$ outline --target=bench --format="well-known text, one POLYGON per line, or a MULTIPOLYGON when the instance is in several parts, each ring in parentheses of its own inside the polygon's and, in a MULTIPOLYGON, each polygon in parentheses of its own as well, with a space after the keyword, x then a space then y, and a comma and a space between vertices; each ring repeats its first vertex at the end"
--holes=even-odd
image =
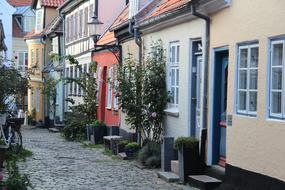
POLYGON ((117 145, 118 141, 122 140, 123 137, 121 136, 104 136, 103 138, 105 149, 105 150, 109 149, 110 151, 111 149, 113 154, 117 154, 117 145))

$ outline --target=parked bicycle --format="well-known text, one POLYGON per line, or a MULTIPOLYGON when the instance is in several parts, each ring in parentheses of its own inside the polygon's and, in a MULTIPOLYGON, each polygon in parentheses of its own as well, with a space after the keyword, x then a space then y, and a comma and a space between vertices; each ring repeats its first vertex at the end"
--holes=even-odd
POLYGON ((4 144, 8 146, 9 149, 16 153, 19 153, 22 148, 22 136, 20 130, 21 126, 24 122, 24 118, 16 118, 13 116, 15 115, 10 112, 7 114, 5 114, 1 116, 2 122, 1 121, 0 132, 0 138, 4 144))

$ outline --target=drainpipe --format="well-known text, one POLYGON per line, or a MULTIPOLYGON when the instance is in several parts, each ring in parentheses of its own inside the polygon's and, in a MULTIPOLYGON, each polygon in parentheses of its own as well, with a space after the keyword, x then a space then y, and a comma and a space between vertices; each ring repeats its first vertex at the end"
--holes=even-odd
MULTIPOLYGON (((142 40, 138 29, 136 27, 134 30, 133 25, 134 20, 132 19, 133 20, 129 20, 129 28, 128 30, 130 35, 133 35, 135 39, 135 42, 139 49, 139 67, 137 69, 141 70, 142 62, 142 40)), ((141 88, 141 84, 139 83, 136 85, 140 88, 137 89, 137 104, 140 105, 142 104, 141 99, 141 93, 142 89, 141 88)), ((140 144, 141 144, 141 131, 139 130, 136 131, 137 137, 137 143, 140 144)), ((140 127, 141 129, 141 126, 140 127)))
MULTIPOLYGON (((63 58, 62 61, 63 61, 61 78, 62 80, 62 123, 64 123, 65 111, 65 87, 63 79, 64 79, 65 75, 65 58, 63 58)), ((65 43, 65 30, 66 32, 65 23, 65 16, 62 14, 60 14, 61 19, 62 17, 63 29, 63 40, 62 38, 63 42, 62 44, 63 48, 63 51, 61 53, 61 57, 64 57, 65 55, 65 47, 64 49, 65 43)), ((62 46, 58 47, 61 48, 61 47, 62 46)))
POLYGON ((190 3, 190 7, 192 15, 204 20, 206 25, 205 38, 205 49, 204 68, 204 79, 203 77, 204 82, 204 86, 203 91, 204 91, 203 96, 203 104, 202 123, 202 129, 200 135, 200 152, 201 158, 204 162, 205 160, 206 149, 207 129, 207 107, 208 87, 208 73, 209 61, 210 43, 209 45, 210 37, 210 17, 201 13, 197 12, 196 8, 198 4, 199 0, 195 0, 190 3))

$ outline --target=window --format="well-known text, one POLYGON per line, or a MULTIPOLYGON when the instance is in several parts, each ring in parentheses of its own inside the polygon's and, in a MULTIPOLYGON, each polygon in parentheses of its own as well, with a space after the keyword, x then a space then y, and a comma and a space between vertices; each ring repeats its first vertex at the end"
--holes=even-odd
POLYGON ((110 108, 112 107, 112 90, 113 74, 113 68, 111 67, 109 68, 108 83, 108 98, 107 107, 110 108))
POLYGON ((36 90, 36 112, 39 112, 40 110, 40 93, 39 95, 40 91, 38 87, 36 90))
MULTIPOLYGON (((77 95, 77 83, 76 82, 73 82, 74 84, 73 83, 74 87, 73 95, 77 95)), ((72 68, 74 69, 74 76, 73 74, 74 77, 72 78, 77 79, 77 72, 78 72, 76 67, 72 68)))
POLYGON ((79 17, 79 26, 80 26, 78 34, 79 34, 79 38, 82 38, 83 30, 84 29, 83 24, 83 10, 80 10, 79 17))
POLYGON ((24 30, 25 32, 29 32, 33 30, 35 27, 35 18, 30 16, 26 16, 25 18, 24 16, 24 30))
POLYGON ((285 109, 284 105, 285 97, 285 93, 284 88, 285 90, 284 81, 284 69, 285 69, 284 65, 285 63, 284 59, 285 47, 284 49, 285 40, 280 40, 276 41, 272 41, 271 44, 271 54, 270 75, 270 107, 269 105, 270 113, 269 111, 270 117, 274 118, 285 119, 285 109))
POLYGON ((71 21, 70 26, 70 41, 71 43, 74 39, 74 34, 75 28, 74 21, 74 17, 73 14, 70 18, 71 21))
POLYGON ((54 37, 53 39, 52 37, 52 52, 55 54, 59 54, 59 46, 58 48, 59 44, 58 42, 59 38, 58 37, 54 37))
MULTIPOLYGON (((82 78, 82 65, 80 65, 78 69, 79 77, 81 80, 82 78)), ((78 96, 81 96, 82 94, 82 88, 79 84, 78 86, 78 96)))
POLYGON ((27 70, 28 66, 28 53, 26 52, 19 52, 18 55, 17 64, 17 68, 19 71, 23 71, 27 70))
POLYGON ((78 26, 78 12, 76 12, 75 15, 74 20, 75 18, 75 25, 74 23, 75 27, 75 32, 74 36, 75 40, 77 40, 79 36, 78 34, 79 34, 78 30, 80 29, 78 28, 82 26, 78 26))
MULTIPOLYGON (((70 93, 68 92, 69 90, 69 83, 67 83, 65 87, 66 98, 70 93)), ((70 73, 69 72, 69 68, 66 68, 66 70, 65 77, 68 78, 70 73)))
POLYGON ((86 7, 84 13, 84 33, 83 31, 84 35, 83 33, 84 37, 86 37, 88 33, 88 7, 86 7))
POLYGON ((39 65, 40 61, 40 50, 38 49, 36 49, 36 65, 40 66, 39 65))
POLYGON ((238 83, 237 86, 237 113, 241 114, 250 115, 256 115, 257 107, 257 91, 258 85, 257 87, 258 75, 258 62, 259 52, 258 54, 259 49, 257 44, 254 45, 242 46, 239 47, 238 62, 238 68, 237 79, 238 83))
MULTIPOLYGON (((85 73, 87 73, 87 64, 84 64, 83 71, 85 73)), ((85 90, 83 90, 83 96, 87 95, 86 94, 85 90)))
POLYGON ((66 24, 65 37, 66 43, 69 43, 69 39, 70 27, 69 29, 70 23, 69 24, 70 19, 69 16, 66 20, 66 24))
POLYGON ((31 65, 34 65, 35 63, 35 57, 34 50, 31 50, 31 65))
POLYGON ((171 98, 170 100, 171 106, 177 107, 177 106, 179 103, 179 71, 180 53, 180 45, 177 43, 172 43, 170 44, 169 68, 169 77, 168 81, 169 85, 169 90, 171 98))
MULTIPOLYGON (((91 21, 92 17, 94 14, 94 6, 92 3, 89 8, 89 21, 91 21)), ((90 35, 90 30, 89 33, 90 35)))
POLYGON ((36 11, 36 33, 38 33, 42 31, 43 29, 43 9, 39 9, 37 10, 36 11))
MULTIPOLYGON (((72 95, 73 93, 72 89, 73 91, 73 82, 70 82, 69 85, 69 95, 72 95)), ((73 68, 71 65, 70 69, 70 73, 69 78, 73 78, 73 68)))

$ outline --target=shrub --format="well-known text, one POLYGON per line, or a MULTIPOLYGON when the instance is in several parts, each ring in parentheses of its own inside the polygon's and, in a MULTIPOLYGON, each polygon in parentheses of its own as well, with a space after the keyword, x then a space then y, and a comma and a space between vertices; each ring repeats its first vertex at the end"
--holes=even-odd
POLYGON ((87 117, 83 114, 79 112, 74 109, 73 112, 66 113, 66 121, 64 129, 63 128, 62 133, 63 137, 67 139, 68 140, 83 140, 86 136, 86 131, 87 117), (78 119, 79 118, 81 119, 78 119))
POLYGON ((178 137, 175 141, 175 143, 174 148, 178 150, 178 149, 183 147, 191 149, 195 147, 195 145, 199 142, 196 138, 192 137, 178 137))
POLYGON ((121 140, 121 142, 120 140, 118 144, 121 146, 125 147, 129 142, 128 140, 121 140))
POLYGON ((94 120, 96 121, 92 122, 91 127, 95 128, 105 126, 105 123, 104 122, 99 120, 94 120))
POLYGON ((125 147, 125 151, 135 152, 139 150, 140 146, 138 143, 134 142, 132 142, 128 143, 125 147))
POLYGON ((140 162, 144 165, 148 167, 160 167, 161 157, 161 153, 160 144, 155 142, 150 142, 143 146, 142 148, 139 152, 138 154, 138 158, 139 162, 140 162))

